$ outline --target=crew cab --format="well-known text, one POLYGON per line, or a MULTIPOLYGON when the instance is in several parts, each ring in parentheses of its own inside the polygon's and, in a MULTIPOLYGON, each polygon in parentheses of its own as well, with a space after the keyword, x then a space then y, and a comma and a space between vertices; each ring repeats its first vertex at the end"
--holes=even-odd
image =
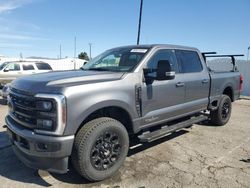
POLYGON ((205 59, 211 57, 211 53, 202 53, 196 48, 173 45, 133 45, 110 49, 93 59, 77 71, 62 71, 45 73, 23 77, 12 82, 8 99, 9 113, 6 117, 6 125, 14 151, 20 160, 28 166, 53 172, 64 173, 68 172, 68 163, 70 158, 78 174, 91 181, 100 181, 113 175, 122 165, 127 155, 131 139, 137 138, 141 142, 150 142, 167 135, 178 130, 206 120, 210 121, 212 125, 224 125, 229 121, 232 107, 231 103, 238 99, 241 93, 242 79, 235 65, 235 55, 231 55, 234 70, 226 72, 214 72, 207 67, 205 59))

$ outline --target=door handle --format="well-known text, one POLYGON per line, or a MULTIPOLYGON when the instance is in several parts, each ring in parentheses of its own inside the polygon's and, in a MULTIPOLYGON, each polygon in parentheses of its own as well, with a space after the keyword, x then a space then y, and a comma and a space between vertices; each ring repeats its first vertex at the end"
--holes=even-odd
POLYGON ((176 87, 183 87, 185 85, 184 82, 178 82, 176 85, 176 87))
POLYGON ((209 80, 207 79, 203 79, 202 82, 204 84, 209 82, 209 80))

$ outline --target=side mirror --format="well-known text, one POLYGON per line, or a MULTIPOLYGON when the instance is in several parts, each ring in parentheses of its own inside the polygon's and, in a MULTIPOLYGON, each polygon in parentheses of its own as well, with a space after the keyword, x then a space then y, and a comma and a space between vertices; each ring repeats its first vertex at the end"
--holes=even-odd
POLYGON ((156 80, 171 80, 175 78, 175 72, 171 70, 171 68, 170 64, 168 60, 162 60, 158 61, 158 62, 156 74, 157 76, 156 75, 156 80))
POLYGON ((5 72, 9 72, 9 68, 5 68, 4 71, 5 72))

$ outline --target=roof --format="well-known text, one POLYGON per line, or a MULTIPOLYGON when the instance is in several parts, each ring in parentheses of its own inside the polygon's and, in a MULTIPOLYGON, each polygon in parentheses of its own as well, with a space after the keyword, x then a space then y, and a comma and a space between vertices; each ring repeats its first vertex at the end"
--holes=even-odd
POLYGON ((40 61, 7 61, 4 63, 44 63, 46 62, 40 61))
MULTIPOLYGON (((148 44, 144 45, 131 45, 116 47, 119 48, 163 48, 178 49, 193 50, 198 50, 197 48, 185 46, 180 45, 164 44, 148 44)), ((116 48, 111 48, 114 49, 116 48)))

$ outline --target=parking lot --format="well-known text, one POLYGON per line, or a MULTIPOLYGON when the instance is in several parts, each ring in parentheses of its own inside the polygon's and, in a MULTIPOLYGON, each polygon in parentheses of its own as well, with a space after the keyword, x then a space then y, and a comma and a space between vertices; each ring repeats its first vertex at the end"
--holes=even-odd
MULTIPOLYGON (((124 165, 116 175, 110 179, 96 183, 91 183, 81 178, 75 171, 70 168, 70 171, 64 175, 51 174, 43 171, 39 171, 28 168, 18 161, 13 152, 7 138, 5 129, 0 126, 0 187, 48 187, 50 186, 63 188, 64 187, 143 187, 224 187, 250 187, 250 125, 249 121, 250 117, 250 99, 243 99, 234 103, 232 116, 230 121, 226 126, 218 127, 209 124, 195 125, 188 129, 182 130, 157 141, 130 149, 129 154, 124 165)), ((0 104, 0 125, 4 125, 4 118, 7 112, 7 107, 0 104)))

